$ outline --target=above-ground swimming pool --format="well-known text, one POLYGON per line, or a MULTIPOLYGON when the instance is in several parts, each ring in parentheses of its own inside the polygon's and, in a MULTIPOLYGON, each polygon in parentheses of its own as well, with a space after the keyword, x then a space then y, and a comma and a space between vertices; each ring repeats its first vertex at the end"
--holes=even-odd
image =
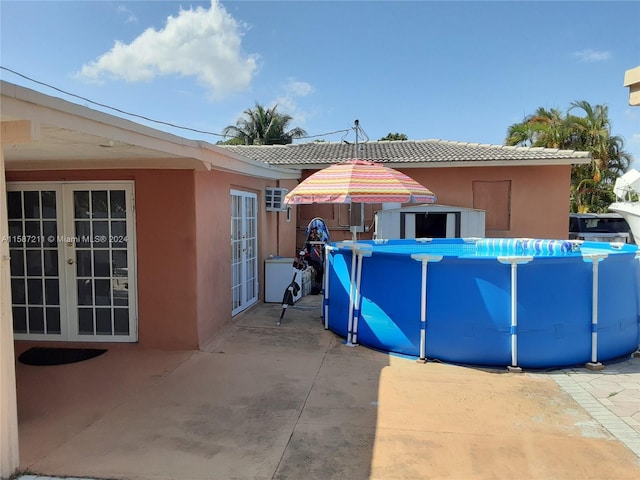
POLYGON ((639 272, 638 249, 635 245, 555 240, 508 239, 419 239, 415 240, 387 240, 337 243, 327 248, 324 308, 325 327, 346 338, 348 344, 360 344, 377 349, 420 358, 475 365, 542 368, 568 366, 586 363, 595 365, 636 351, 640 338, 639 309, 639 272))

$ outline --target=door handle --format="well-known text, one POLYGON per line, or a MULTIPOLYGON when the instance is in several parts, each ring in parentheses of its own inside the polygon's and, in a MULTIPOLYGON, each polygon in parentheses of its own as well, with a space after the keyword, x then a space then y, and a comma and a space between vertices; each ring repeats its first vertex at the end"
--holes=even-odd
POLYGON ((70 259, 67 260, 67 263, 70 265, 74 264, 75 262, 74 260, 70 258, 70 259))

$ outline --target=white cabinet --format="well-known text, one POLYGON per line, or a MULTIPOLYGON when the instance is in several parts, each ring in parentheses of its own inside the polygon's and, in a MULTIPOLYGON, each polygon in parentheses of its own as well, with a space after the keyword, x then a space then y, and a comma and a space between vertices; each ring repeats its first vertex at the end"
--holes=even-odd
POLYGON ((265 288, 264 301, 274 303, 282 303, 285 290, 292 281, 295 273, 297 272, 295 280, 300 287, 298 294, 294 297, 294 301, 298 301, 302 295, 302 272, 293 267, 294 258, 278 257, 265 259, 265 288))

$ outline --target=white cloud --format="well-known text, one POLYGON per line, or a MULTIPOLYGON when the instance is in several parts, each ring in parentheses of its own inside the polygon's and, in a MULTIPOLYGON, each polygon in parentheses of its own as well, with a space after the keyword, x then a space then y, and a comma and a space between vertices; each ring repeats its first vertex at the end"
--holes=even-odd
POLYGON ((286 89, 290 92, 291 95, 303 97, 313 92, 313 87, 309 83, 292 80, 286 85, 286 89))
POLYGON ((119 5, 117 8, 117 13, 126 15, 127 17, 125 21, 127 23, 137 23, 138 19, 134 13, 124 5, 119 5))
POLYGON ((278 104, 278 111, 292 116, 294 120, 293 123, 297 123, 304 124, 310 113, 303 111, 298 105, 298 99, 305 97, 313 92, 314 90, 313 86, 306 82, 290 79, 283 87, 283 92, 271 104, 278 104))
POLYGON ((212 0, 210 9, 199 7, 195 9, 181 10, 177 16, 169 16, 164 27, 159 30, 149 28, 128 44, 116 40, 114 47, 94 61, 84 65, 77 75, 88 80, 98 82, 108 79, 119 79, 131 82, 149 82, 157 76, 169 75, 192 76, 209 91, 212 98, 219 99, 231 93, 247 89, 257 69, 258 55, 243 55, 241 48, 242 29, 247 26, 235 20, 216 0, 212 0))
POLYGON ((611 56, 610 52, 606 51, 598 51, 590 49, 587 49, 573 52, 573 56, 574 56, 581 62, 595 62, 604 61, 608 60, 611 56))

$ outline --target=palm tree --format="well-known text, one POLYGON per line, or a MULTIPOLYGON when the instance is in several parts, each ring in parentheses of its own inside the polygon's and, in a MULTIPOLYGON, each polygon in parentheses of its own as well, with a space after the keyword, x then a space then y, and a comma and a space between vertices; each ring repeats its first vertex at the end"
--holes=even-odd
POLYGON ((386 137, 380 138, 379 141, 396 141, 400 140, 404 141, 408 140, 408 138, 406 134, 400 133, 390 133, 392 132, 388 133, 386 137))
POLYGON ((232 140, 223 143, 229 143, 251 145, 291 144, 294 139, 303 137, 307 134, 306 131, 298 127, 288 130, 289 124, 293 118, 289 115, 277 112, 277 104, 270 109, 263 106, 256 102, 254 109, 250 108, 244 111, 244 117, 239 119, 234 126, 227 126, 223 131, 223 135, 232 137, 232 140))
POLYGON ((573 148, 589 151, 592 155, 592 164, 573 167, 572 177, 577 181, 575 192, 575 208, 579 211, 607 211, 608 207, 615 199, 613 192, 613 186, 617 177, 626 171, 631 162, 631 156, 623 150, 624 140, 619 136, 611 135, 611 128, 607 106, 599 105, 592 106, 588 101, 577 101, 572 103, 567 116, 567 120, 573 135, 571 141, 573 148), (569 115, 570 111, 577 109, 584 111, 584 116, 569 115))
POLYGON ((511 125, 508 129, 506 143, 508 145, 517 145, 537 147, 563 148, 563 143, 565 132, 563 115, 559 110, 555 109, 547 110, 543 107, 539 107, 534 114, 526 117, 523 122, 511 125))
POLYGON ((600 212, 607 211, 609 205, 614 201, 613 186, 617 177, 626 171, 632 160, 631 156, 623 150, 624 140, 619 136, 611 135, 611 126, 608 116, 608 107, 601 105, 592 106, 588 101, 573 101, 565 117, 558 109, 547 110, 539 107, 535 114, 527 117, 522 122, 511 125, 508 129, 505 144, 578 150, 591 152, 592 162, 587 165, 576 165, 572 168, 570 197, 572 212, 600 212), (580 116, 570 113, 577 109, 582 110, 585 116, 580 116))

